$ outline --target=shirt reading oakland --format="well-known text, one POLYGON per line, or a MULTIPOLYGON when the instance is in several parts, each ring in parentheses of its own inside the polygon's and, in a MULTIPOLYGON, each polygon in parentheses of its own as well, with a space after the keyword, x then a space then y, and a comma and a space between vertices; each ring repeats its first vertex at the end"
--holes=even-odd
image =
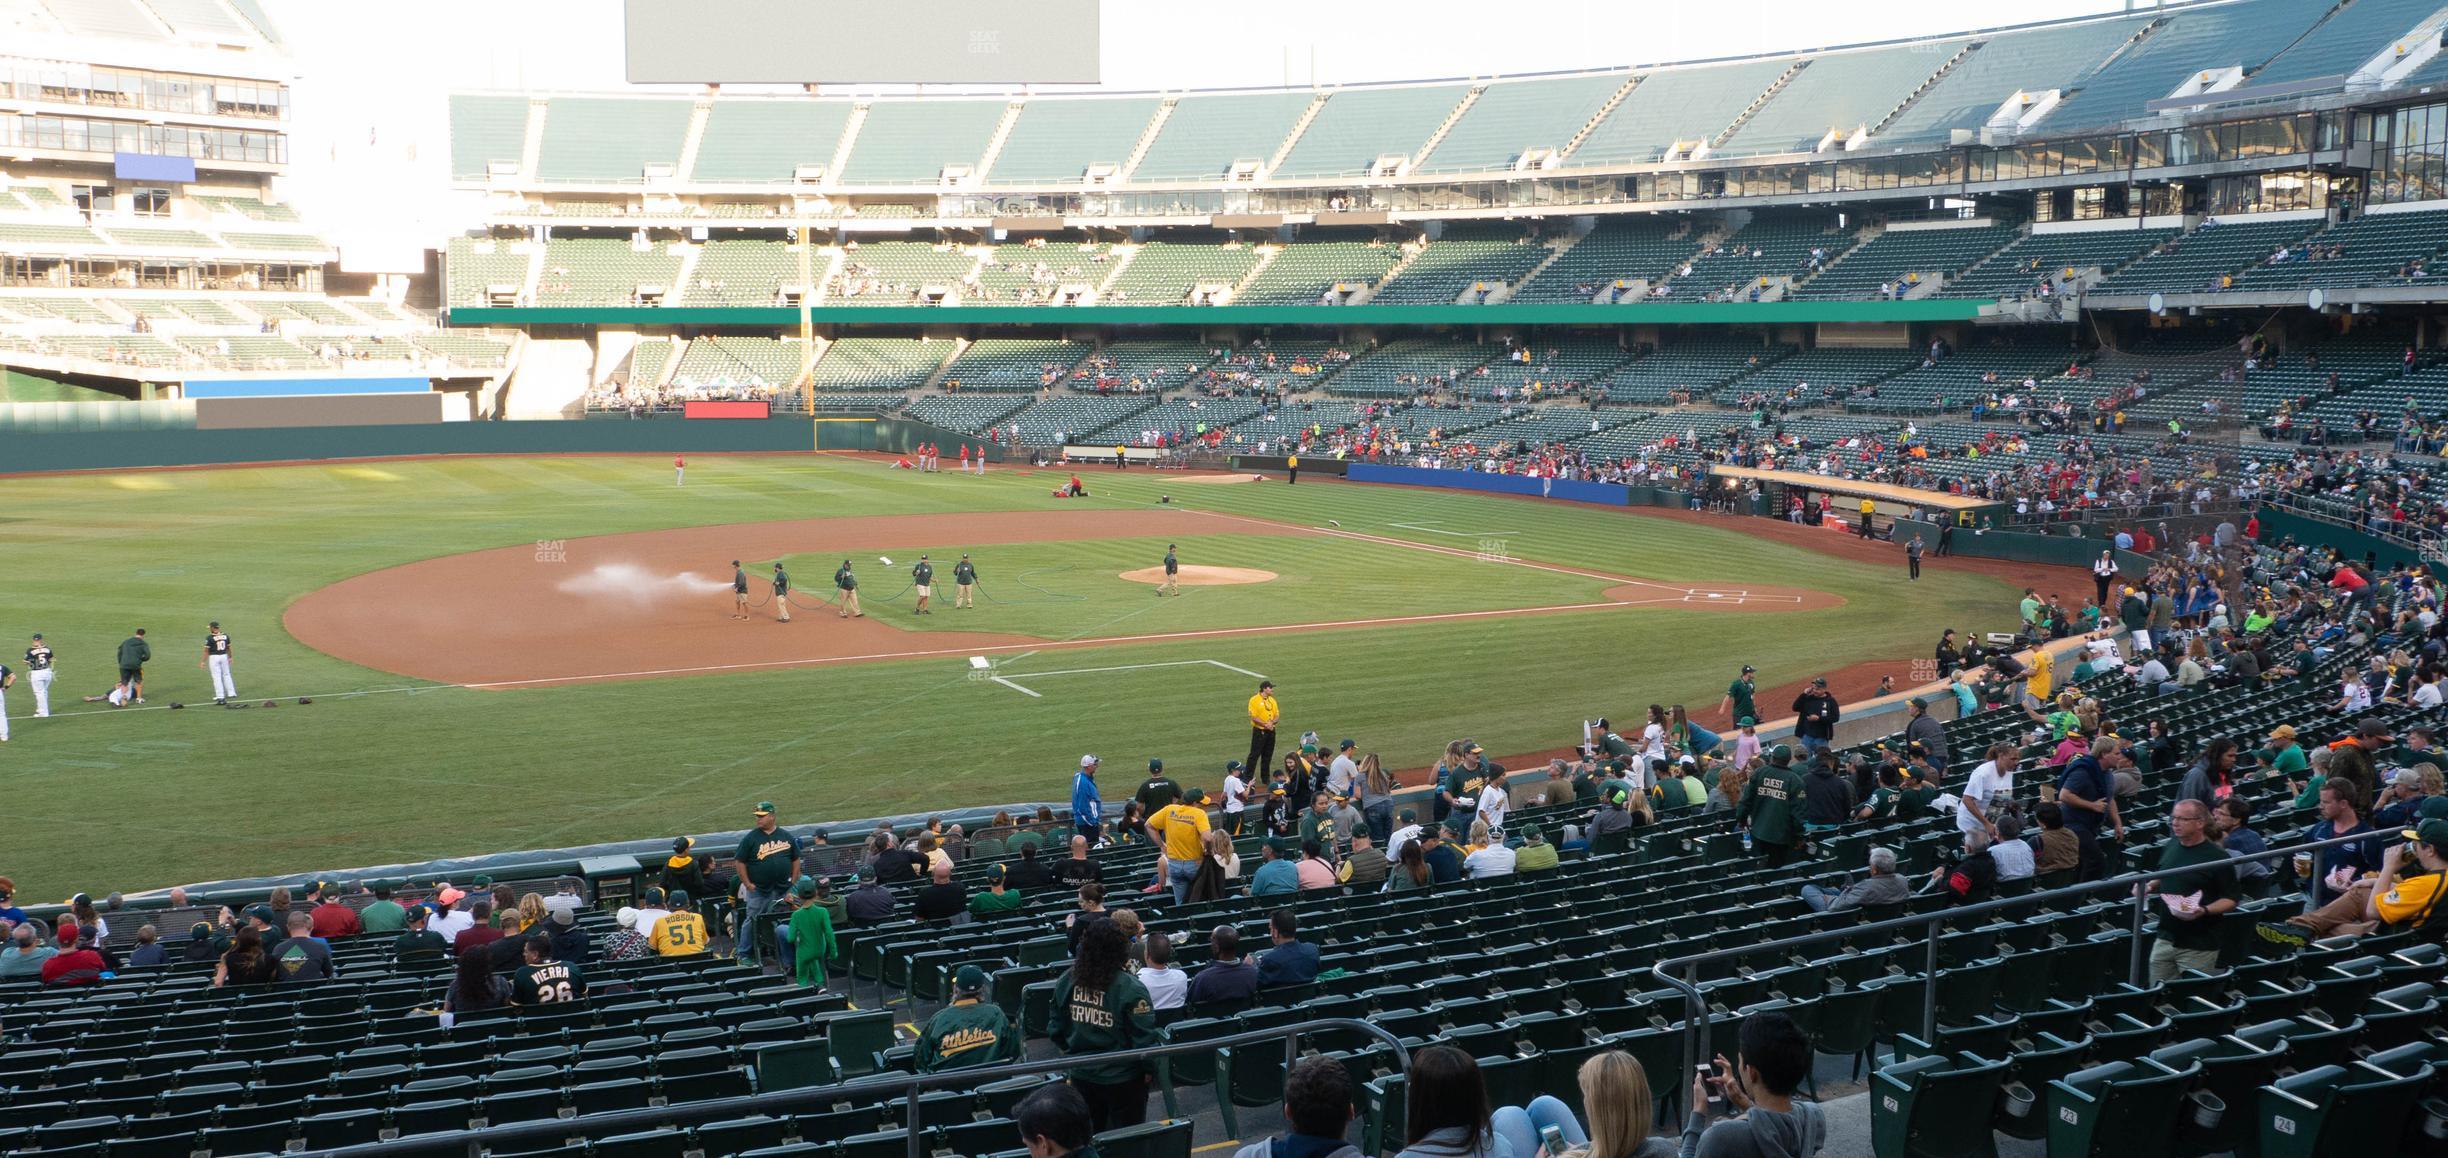
POLYGON ((787 830, 779 828, 769 834, 753 828, 744 835, 736 850, 735 857, 745 865, 749 882, 759 887, 785 887, 793 883, 792 870, 801 853, 800 839, 787 830))

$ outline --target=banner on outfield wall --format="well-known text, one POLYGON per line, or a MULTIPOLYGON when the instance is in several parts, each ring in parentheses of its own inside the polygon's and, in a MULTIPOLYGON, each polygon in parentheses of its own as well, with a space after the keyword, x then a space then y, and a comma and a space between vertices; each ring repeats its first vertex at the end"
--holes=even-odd
POLYGON ((416 393, 302 397, 205 397, 194 400, 196 430, 223 430, 435 424, 445 422, 445 394, 428 390, 416 393))
POLYGON ((1629 488, 1621 485, 1468 471, 1395 466, 1366 463, 1350 463, 1345 474, 1352 481, 1441 488, 1540 497, 1617 506, 1630 506, 1629 488))
POLYGON ((770 403, 766 401, 733 401, 692 400, 684 402, 683 415, 685 419, 764 419, 770 417, 770 403))

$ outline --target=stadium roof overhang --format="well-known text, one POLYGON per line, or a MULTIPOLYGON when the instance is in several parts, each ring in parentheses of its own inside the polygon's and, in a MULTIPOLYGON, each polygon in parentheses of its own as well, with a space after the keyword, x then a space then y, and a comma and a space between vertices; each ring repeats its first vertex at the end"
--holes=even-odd
MULTIPOLYGON (((831 326, 1041 325, 1114 327, 1215 326, 1564 326, 1889 323, 1973 321, 1994 301, 1984 300, 1924 299, 1891 302, 1807 301, 1701 303, 1288 306, 1107 306, 1034 308, 999 306, 885 307, 815 306, 806 311, 810 323, 831 326)), ((793 308, 583 307, 459 307, 447 312, 448 324, 459 327, 609 326, 614 327, 698 326, 770 329, 798 325, 803 312, 793 308)))

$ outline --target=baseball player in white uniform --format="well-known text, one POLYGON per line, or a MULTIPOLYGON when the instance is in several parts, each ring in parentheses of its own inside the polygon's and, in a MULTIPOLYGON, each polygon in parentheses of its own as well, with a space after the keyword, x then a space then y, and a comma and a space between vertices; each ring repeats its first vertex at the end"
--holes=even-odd
POLYGON ((5 743, 9 738, 5 690, 15 682, 15 674, 5 663, 0 663, 0 743, 5 743))
POLYGON ((238 696, 231 671, 232 654, 230 638, 216 620, 208 624, 208 635, 205 642, 204 663, 211 676, 216 704, 225 704, 238 696))
POLYGON ((53 677, 53 654, 40 633, 32 635, 32 643, 24 654, 35 703, 35 718, 49 717, 49 691, 53 677))

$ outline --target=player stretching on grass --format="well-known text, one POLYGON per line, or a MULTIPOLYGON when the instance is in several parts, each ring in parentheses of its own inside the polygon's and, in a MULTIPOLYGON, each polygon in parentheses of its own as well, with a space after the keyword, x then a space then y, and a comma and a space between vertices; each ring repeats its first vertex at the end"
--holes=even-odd
POLYGON ((837 617, 863 617, 857 592, 857 582, 849 559, 845 559, 834 577, 840 594, 840 609, 837 617))
POLYGON ((930 614, 929 605, 932 587, 933 569, 927 555, 923 554, 911 570, 911 582, 917 596, 916 606, 913 613, 917 615, 930 614))
POLYGON ((953 575, 956 585, 956 609, 973 607, 974 592, 977 576, 967 554, 963 553, 953 570, 953 575))

